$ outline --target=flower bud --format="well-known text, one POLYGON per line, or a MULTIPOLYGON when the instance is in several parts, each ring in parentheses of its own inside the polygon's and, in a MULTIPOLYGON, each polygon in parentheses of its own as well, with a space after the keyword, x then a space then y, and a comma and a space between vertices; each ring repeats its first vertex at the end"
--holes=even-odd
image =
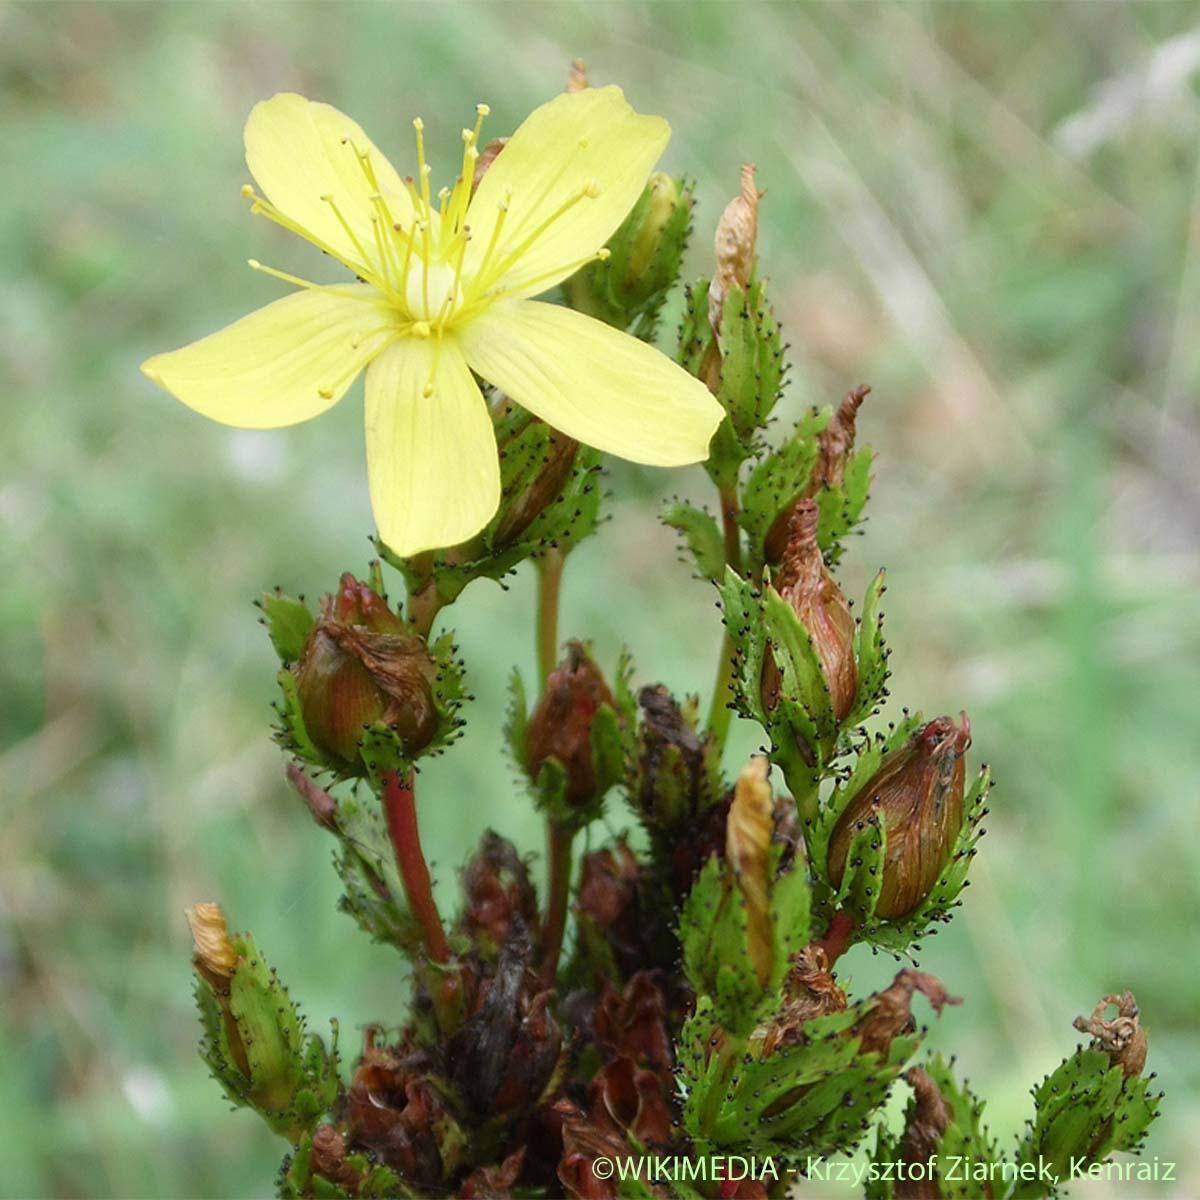
POLYGON ((1128 990, 1118 995, 1107 995, 1098 1003, 1090 1018, 1078 1017, 1073 1022, 1075 1029, 1092 1035, 1094 1047, 1108 1054, 1113 1064, 1120 1066, 1127 1077, 1140 1075, 1147 1058, 1147 1037, 1140 1023, 1139 1009, 1133 994, 1128 990), (1116 1007, 1118 1011, 1116 1018, 1108 1019, 1106 1015, 1109 1007, 1116 1007))
POLYGON ((542 695, 529 718, 526 735, 526 766, 531 778, 536 780, 543 765, 552 759, 559 764, 566 776, 566 801, 574 807, 583 807, 596 798, 598 784, 591 737, 593 724, 602 706, 615 710, 616 702, 601 673, 580 643, 570 642, 565 660, 549 675, 542 695))
MULTIPOLYGON (((841 722, 852 711, 857 694, 858 676, 854 652, 855 623, 847 600, 825 564, 817 539, 819 509, 811 499, 802 499, 790 516, 788 542, 774 586, 782 598, 788 602, 807 631, 817 653, 830 694, 831 706, 836 719, 841 722)), ((768 654, 764 659, 760 684, 763 707, 770 713, 778 704, 782 683, 781 673, 773 655, 768 654)))
POLYGON ((305 730, 317 748, 346 764, 362 766, 360 743, 364 727, 380 721, 394 730, 408 754, 428 746, 439 724, 432 690, 438 669, 421 638, 405 634, 405 626, 378 594, 348 573, 343 575, 337 595, 322 598, 321 615, 310 634, 301 661, 293 668, 305 730))
POLYGON ((676 179, 664 172, 654 172, 647 184, 647 201, 641 224, 634 234, 628 261, 628 269, 631 279, 637 279, 647 271, 658 252, 660 241, 680 203, 680 194, 676 179))
POLYGON ((901 745, 884 757, 877 771, 850 802, 833 829, 828 852, 829 876, 835 887, 841 884, 849 850, 856 833, 872 822, 882 822, 886 833, 886 850, 875 916, 890 921, 909 915, 930 893, 950 858, 964 820, 965 751, 970 745, 970 725, 965 713, 961 713, 961 728, 949 717, 940 717, 920 727, 901 745))
POLYGON ((772 524, 764 543, 764 552, 767 563, 772 564, 780 562, 787 549, 791 519, 796 509, 805 499, 815 497, 821 490, 839 488, 843 481, 846 463, 855 445, 857 412, 871 389, 868 385, 861 385, 846 394, 841 403, 817 438, 817 456, 807 485, 782 511, 772 524))
POLYGON ((534 420, 520 428, 514 436, 500 440, 500 455, 525 453, 529 455, 536 454, 536 470, 523 476, 511 495, 502 495, 499 519, 490 539, 492 550, 502 550, 513 544, 561 493, 575 464, 579 443, 552 427, 534 420), (534 437, 545 437, 544 448, 540 442, 530 442, 534 437), (526 447, 531 444, 537 449, 531 450, 526 447))
POLYGON ((714 243, 716 267, 708 293, 709 319, 714 333, 720 333, 725 298, 735 286, 746 290, 754 269, 756 250, 758 204, 763 194, 755 184, 755 167, 750 164, 742 164, 740 193, 726 207, 718 223, 714 243))

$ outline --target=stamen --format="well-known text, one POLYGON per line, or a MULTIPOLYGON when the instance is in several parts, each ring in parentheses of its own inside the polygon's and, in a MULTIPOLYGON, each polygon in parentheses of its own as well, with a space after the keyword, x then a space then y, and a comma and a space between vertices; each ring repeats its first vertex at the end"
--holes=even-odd
POLYGON ((564 202, 552 213, 547 217, 513 249, 509 251, 498 266, 494 268, 489 277, 488 284, 504 274, 552 224, 583 199, 595 199, 599 194, 599 184, 593 179, 589 179, 581 190, 564 202))
POLYGON ((341 212, 332 194, 326 194, 319 197, 322 201, 328 204, 365 264, 370 263, 370 257, 341 212))
POLYGON ((250 211, 254 215, 261 215, 309 242, 329 255, 357 276, 369 280, 371 273, 368 266, 349 259, 340 251, 318 236, 289 218, 263 197, 254 192, 252 186, 247 184, 241 189, 243 196, 253 200, 250 211))
MULTIPOLYGON (((317 392, 320 397, 327 400, 332 399, 340 387, 349 379, 356 375, 362 367, 362 363, 358 361, 352 361, 350 365, 330 382, 317 387, 317 392)), ((402 334, 392 326, 392 336, 373 352, 376 356, 394 342, 399 339, 402 334)), ((358 349, 362 341, 369 335, 365 335, 352 344, 354 348, 358 349)))

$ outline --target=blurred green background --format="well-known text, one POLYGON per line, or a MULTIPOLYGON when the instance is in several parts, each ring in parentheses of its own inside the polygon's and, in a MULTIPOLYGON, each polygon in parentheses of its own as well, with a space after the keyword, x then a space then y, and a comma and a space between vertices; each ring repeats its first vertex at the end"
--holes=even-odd
MULTIPOLYGON (((1194 1129, 1200 1114, 1200 848, 1197 797, 1200 243, 1200 12, 1195 3, 435 4, 10 4, 0 9, 0 135, 6 172, 0 208, 0 348, 5 382, 0 485, 0 998, 0 1193, 7 1196, 256 1196, 268 1194, 283 1147, 245 1111, 233 1116, 196 1056, 184 905, 219 898, 237 927, 252 929, 319 1029, 336 1013, 351 1051, 366 1020, 400 1015, 402 966, 338 913, 329 845, 282 783, 280 757, 266 735, 274 659, 249 602, 266 585, 317 594, 368 556, 359 392, 317 422, 272 434, 238 432, 203 421, 139 376, 141 359, 215 329, 282 291, 243 265, 250 255, 303 274, 324 269, 312 251, 246 212, 240 126, 255 100, 292 88, 344 107, 401 163, 419 111, 448 176, 459 126, 487 99, 494 136, 561 87, 572 56, 675 127, 664 166, 697 176, 700 203, 688 274, 706 270, 712 227, 745 159, 759 164, 762 257, 794 362, 783 420, 864 380, 874 384, 859 431, 880 452, 871 517, 840 569, 850 595, 887 564, 895 701, 932 711, 967 709, 1000 785, 964 909, 921 958, 968 1002, 937 1024, 932 1043, 955 1050, 1004 1137, 1030 1114, 1028 1087, 1077 1043, 1069 1021, 1111 988, 1136 989, 1168 1100, 1149 1149, 1180 1164, 1181 1184, 1141 1189, 1149 1196, 1200 1194, 1194 1129)), ((703 473, 616 470, 610 523, 569 562, 562 633, 593 638, 604 662, 628 642, 641 679, 708 694, 719 626, 710 589, 689 579, 654 511, 669 491, 707 497, 703 473)), ((457 866, 487 824, 537 850, 539 834, 499 754, 505 676, 532 665, 531 580, 523 574, 508 592, 480 583, 453 610, 476 696, 466 743, 425 774, 422 819, 448 907, 457 866)), ((857 988, 877 984, 895 965, 856 950, 842 964, 857 988)), ((730 760, 758 743, 738 728, 730 760)))

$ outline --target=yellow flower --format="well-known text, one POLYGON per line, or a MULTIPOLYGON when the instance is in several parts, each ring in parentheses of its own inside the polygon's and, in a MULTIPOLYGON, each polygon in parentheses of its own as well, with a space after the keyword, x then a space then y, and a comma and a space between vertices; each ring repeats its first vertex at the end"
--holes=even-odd
POLYGON ((462 171, 453 188, 431 195, 421 121, 416 119, 418 179, 402 179, 357 124, 334 108, 287 93, 256 105, 245 127, 246 162, 262 193, 246 187, 254 211, 298 234, 346 266, 361 282, 325 286, 249 263, 302 289, 189 346, 150 358, 141 369, 196 412, 244 429, 278 427, 310 419, 335 404, 365 367, 367 472, 376 522, 383 540, 402 556, 459 543, 479 531, 495 513, 500 497, 499 467, 490 414, 472 371, 552 425, 581 442, 633 461, 669 467, 702 460, 723 412, 704 386, 647 344, 572 310, 532 299, 606 251, 601 249, 639 196, 670 135, 665 120, 635 113, 615 86, 559 96, 532 112, 471 192, 484 105, 473 130, 464 130, 462 171))

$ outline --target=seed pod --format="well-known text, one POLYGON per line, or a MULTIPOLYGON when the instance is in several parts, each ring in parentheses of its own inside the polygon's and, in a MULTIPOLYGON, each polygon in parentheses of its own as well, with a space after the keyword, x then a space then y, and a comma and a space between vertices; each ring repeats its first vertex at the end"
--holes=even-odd
POLYGON ((404 633, 405 626, 378 594, 348 573, 343 575, 337 595, 322 598, 321 615, 311 631, 300 662, 293 668, 305 730, 317 748, 350 767, 362 766, 360 743, 364 727, 379 721, 393 728, 408 754, 421 750, 431 741, 439 724, 432 691, 437 669, 423 639, 404 633))
POLYGON ((970 725, 965 713, 961 714, 961 728, 949 717, 940 717, 920 727, 901 745, 883 759, 876 773, 850 802, 834 828, 829 845, 828 868, 831 882, 838 887, 845 871, 848 853, 855 834, 874 821, 883 825, 886 833, 886 852, 874 915, 890 921, 908 915, 929 895, 947 863, 964 821, 965 750, 970 746, 970 725))
MULTIPOLYGON (((789 603, 806 629, 816 651, 829 689, 834 716, 840 722, 852 711, 857 694, 858 676, 854 650, 855 623, 847 600, 826 566, 817 541, 818 507, 811 499, 803 499, 795 507, 790 518, 788 542, 774 586, 782 598, 789 603)), ((764 657, 760 687, 763 706, 770 713, 778 704, 782 683, 781 673, 772 654, 764 657)))
POLYGON ((595 799, 598 784, 591 737, 593 724, 601 707, 616 708, 616 702, 602 674, 579 642, 570 642, 565 660, 549 675, 542 695, 529 718, 526 733, 526 767, 531 778, 536 780, 544 763, 555 760, 566 774, 566 801, 581 809, 595 799))

